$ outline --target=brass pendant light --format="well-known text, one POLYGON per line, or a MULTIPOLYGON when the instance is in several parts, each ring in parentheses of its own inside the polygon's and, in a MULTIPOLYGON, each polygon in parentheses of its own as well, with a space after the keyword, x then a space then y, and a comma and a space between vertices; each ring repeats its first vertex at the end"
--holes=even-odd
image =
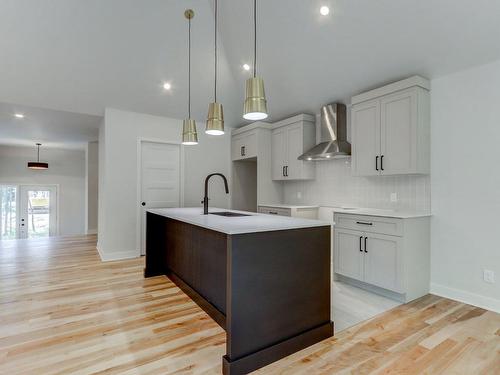
POLYGON ((184 13, 185 18, 188 20, 188 118, 183 121, 182 145, 198 145, 198 138, 197 133, 196 124, 195 120, 191 119, 191 20, 194 16, 194 11, 188 8, 184 13))
POLYGON ((256 72, 257 30, 257 9, 256 0, 254 0, 254 54, 253 77, 246 80, 246 98, 244 104, 244 111, 243 118, 249 120, 262 120, 268 117, 267 108, 267 103, 264 88, 264 83, 262 78, 256 76, 256 72))
POLYGON ((211 135, 224 135, 224 124, 223 109, 222 104, 217 102, 217 26, 218 4, 218 0, 215 0, 214 8, 215 16, 214 22, 215 26, 214 35, 214 78, 214 102, 209 104, 209 109, 206 124, 206 128, 205 133, 211 135))
POLYGON ((36 162, 32 161, 33 162, 28 162, 27 167, 31 169, 38 170, 43 170, 48 169, 48 163, 44 162, 40 162, 40 148, 41 144, 40 143, 36 143, 37 149, 37 160, 36 162))

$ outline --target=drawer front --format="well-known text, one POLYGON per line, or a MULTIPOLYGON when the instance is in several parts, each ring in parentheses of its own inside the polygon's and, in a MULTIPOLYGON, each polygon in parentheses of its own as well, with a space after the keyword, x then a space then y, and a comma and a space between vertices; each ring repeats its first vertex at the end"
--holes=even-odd
POLYGON ((381 217, 347 214, 335 214, 335 227, 355 230, 359 230, 371 233, 376 233, 397 236, 403 236, 403 220, 398 218, 381 217))
POLYGON ((291 211, 290 209, 282 208, 278 208, 266 206, 259 206, 258 211, 260 213, 273 215, 284 216, 291 216, 291 211))

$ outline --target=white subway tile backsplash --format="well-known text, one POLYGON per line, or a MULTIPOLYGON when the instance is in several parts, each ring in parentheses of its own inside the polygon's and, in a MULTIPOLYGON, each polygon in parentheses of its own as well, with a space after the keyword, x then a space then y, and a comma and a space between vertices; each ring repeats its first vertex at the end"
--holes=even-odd
POLYGON ((284 198, 286 203, 293 204, 315 204, 323 206, 351 206, 371 208, 382 208, 424 210, 430 210, 430 175, 355 177, 351 175, 350 158, 329 161, 317 162, 316 179, 311 181, 291 181, 284 183, 284 198), (391 193, 397 193, 398 202, 390 202, 391 193), (302 197, 298 199, 297 192, 302 192, 302 197))

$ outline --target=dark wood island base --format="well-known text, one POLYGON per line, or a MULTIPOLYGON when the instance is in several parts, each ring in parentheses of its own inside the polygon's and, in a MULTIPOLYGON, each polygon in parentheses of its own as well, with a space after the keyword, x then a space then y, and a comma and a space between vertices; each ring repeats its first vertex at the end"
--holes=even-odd
POLYGON ((223 358, 223 373, 234 375, 248 373, 329 337, 333 336, 333 323, 330 319, 330 225, 303 228, 240 234, 227 234, 148 212, 147 219, 146 260, 145 277, 166 275, 218 323, 227 333, 226 354, 223 358))

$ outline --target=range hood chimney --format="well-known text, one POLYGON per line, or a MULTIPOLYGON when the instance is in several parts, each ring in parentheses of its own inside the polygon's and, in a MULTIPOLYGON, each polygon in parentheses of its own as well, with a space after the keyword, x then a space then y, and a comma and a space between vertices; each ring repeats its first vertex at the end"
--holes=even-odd
POLYGON ((338 103, 334 103, 323 106, 321 109, 320 134, 320 143, 300 156, 298 160, 312 160, 310 161, 328 160, 347 157, 351 155, 351 145, 347 141, 346 116, 346 105, 338 103))

